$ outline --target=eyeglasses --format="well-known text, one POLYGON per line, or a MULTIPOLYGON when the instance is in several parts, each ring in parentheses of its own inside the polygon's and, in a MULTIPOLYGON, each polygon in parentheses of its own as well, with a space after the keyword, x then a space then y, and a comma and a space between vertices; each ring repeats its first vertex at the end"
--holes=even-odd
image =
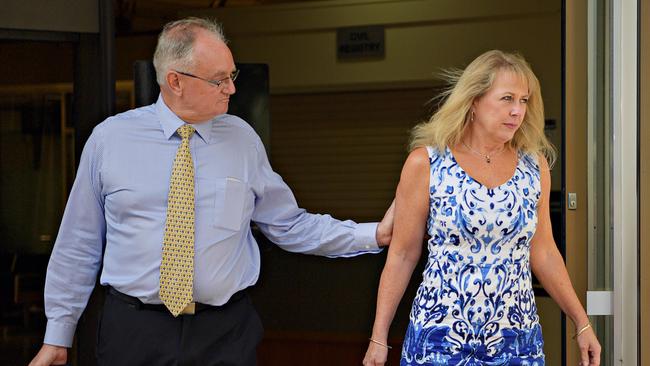
POLYGON ((224 83, 230 80, 234 82, 238 76, 240 72, 240 70, 236 69, 227 77, 222 79, 216 80, 212 80, 203 78, 190 73, 176 70, 172 70, 182 75, 198 79, 206 82, 214 86, 219 87, 224 83))

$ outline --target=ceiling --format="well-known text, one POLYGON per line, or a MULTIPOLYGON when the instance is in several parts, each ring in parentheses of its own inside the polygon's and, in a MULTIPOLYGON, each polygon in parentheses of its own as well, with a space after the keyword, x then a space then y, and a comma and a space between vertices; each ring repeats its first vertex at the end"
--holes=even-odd
POLYGON ((287 3, 292 3, 314 1, 325 1, 323 0, 113 0, 116 23, 116 27, 118 35, 126 35, 159 31, 163 24, 170 20, 175 19, 179 11, 186 10, 193 10, 226 7, 245 7, 260 6, 287 3))

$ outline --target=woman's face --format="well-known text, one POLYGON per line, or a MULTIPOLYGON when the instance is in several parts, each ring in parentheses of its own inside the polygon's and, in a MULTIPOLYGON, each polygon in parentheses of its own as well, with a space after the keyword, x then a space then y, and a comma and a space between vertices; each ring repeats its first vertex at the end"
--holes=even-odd
POLYGON ((506 71, 502 70, 497 72, 492 86, 484 95, 474 101, 473 106, 474 117, 471 123, 472 133, 481 136, 489 137, 494 143, 505 143, 511 140, 517 130, 521 125, 525 115, 529 95, 527 81, 512 71, 506 71))

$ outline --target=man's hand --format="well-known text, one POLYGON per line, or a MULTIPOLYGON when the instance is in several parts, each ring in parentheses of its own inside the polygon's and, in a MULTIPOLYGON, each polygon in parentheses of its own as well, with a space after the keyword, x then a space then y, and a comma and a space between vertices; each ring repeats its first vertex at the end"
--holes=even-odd
POLYGON ((29 366, 41 366, 60 365, 64 365, 67 361, 67 348, 45 344, 44 343, 39 352, 29 364, 29 366))
POLYGON ((393 225, 394 221, 394 212, 395 200, 393 200, 391 204, 380 223, 378 224, 376 232, 376 240, 379 246, 388 246, 392 238, 393 225))

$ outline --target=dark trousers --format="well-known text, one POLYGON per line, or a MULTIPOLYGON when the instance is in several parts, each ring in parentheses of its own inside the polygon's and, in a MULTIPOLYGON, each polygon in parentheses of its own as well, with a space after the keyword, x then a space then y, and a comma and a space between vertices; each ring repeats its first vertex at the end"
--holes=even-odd
POLYGON ((211 307, 198 312, 193 315, 179 315, 176 319, 168 312, 142 307, 132 301, 125 301, 125 295, 119 296, 108 290, 98 332, 97 357, 99 366, 138 366, 143 365, 168 366, 210 366, 256 366, 256 348, 262 338, 263 330, 259 317, 252 305, 250 298, 245 294, 220 307, 211 307))

